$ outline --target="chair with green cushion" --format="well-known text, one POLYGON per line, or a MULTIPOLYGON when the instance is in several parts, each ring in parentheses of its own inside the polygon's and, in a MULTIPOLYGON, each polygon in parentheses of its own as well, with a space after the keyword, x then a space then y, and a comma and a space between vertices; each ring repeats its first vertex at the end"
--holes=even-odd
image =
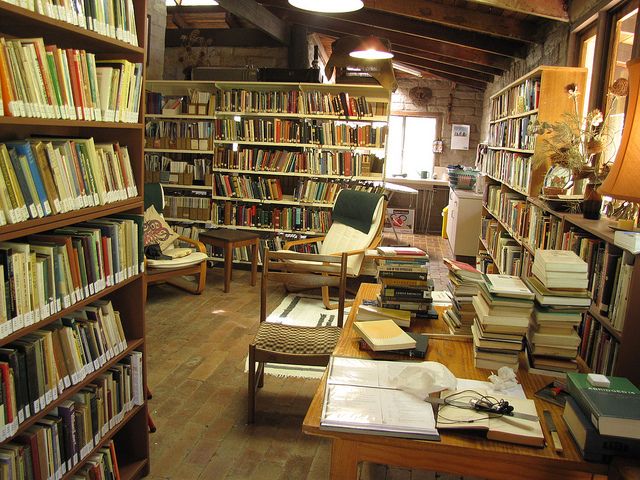
MULTIPOLYGON (((319 255, 337 255, 347 253, 347 276, 354 277, 359 276, 367 251, 376 248, 381 242, 386 206, 386 200, 383 194, 347 189, 343 189, 338 194, 332 212, 332 224, 324 237, 311 237, 285 243, 283 248, 287 250, 303 245, 322 241, 319 251, 319 255)), ((329 288, 325 286, 322 290, 323 302, 328 309, 333 309, 337 306, 331 303, 329 296, 329 288)))
POLYGON ((206 279, 206 263, 208 256, 203 243, 175 233, 164 220, 162 213, 164 209, 164 192, 161 184, 145 184, 144 191, 145 215, 144 230, 145 248, 149 244, 158 243, 162 247, 162 253, 170 257, 179 251, 175 245, 176 241, 191 245, 194 250, 187 255, 178 258, 164 259, 153 259, 145 257, 144 294, 146 300, 147 286, 154 283, 165 282, 194 294, 199 294, 204 290, 206 279), (190 278, 195 277, 195 281, 190 278))

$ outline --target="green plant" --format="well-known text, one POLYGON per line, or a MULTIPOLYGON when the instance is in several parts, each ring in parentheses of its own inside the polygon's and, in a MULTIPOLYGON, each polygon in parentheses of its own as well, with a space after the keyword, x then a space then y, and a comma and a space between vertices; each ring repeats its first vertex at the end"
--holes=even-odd
POLYGON ((565 88, 573 103, 573 112, 563 113, 563 120, 554 123, 533 121, 528 127, 528 135, 544 135, 542 152, 534 156, 533 161, 536 166, 549 162, 553 165, 563 166, 571 169, 576 180, 587 178, 594 183, 599 183, 604 180, 610 169, 610 164, 602 161, 602 153, 613 141, 613 136, 607 124, 619 98, 626 96, 628 92, 628 80, 619 77, 610 87, 607 94, 607 107, 605 116, 598 108, 588 112, 583 118, 579 114, 579 105, 578 98, 580 94, 575 84, 569 84, 565 88))

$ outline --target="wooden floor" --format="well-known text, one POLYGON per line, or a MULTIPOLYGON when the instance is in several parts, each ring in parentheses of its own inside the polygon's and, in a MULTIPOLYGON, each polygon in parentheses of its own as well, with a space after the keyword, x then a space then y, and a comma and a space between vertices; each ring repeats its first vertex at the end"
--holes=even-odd
MULTIPOLYGON (((329 478, 329 441, 301 434, 301 424, 308 405, 318 385, 318 380, 286 379, 266 376, 264 388, 258 393, 257 418, 255 425, 246 425, 246 401, 247 377, 244 371, 248 345, 257 330, 259 307, 259 286, 249 287, 249 271, 235 270, 230 293, 224 295, 222 269, 214 268, 209 271, 206 289, 201 296, 191 295, 166 285, 150 286, 146 311, 148 383, 154 397, 148 402, 158 431, 151 436, 151 479, 210 480, 224 479, 297 480, 320 480, 329 478)), ((446 269, 442 264, 442 256, 450 255, 448 243, 439 236, 401 236, 400 242, 427 249, 431 256, 431 273, 436 283, 436 289, 443 289, 446 282, 446 269)), ((370 480, 401 480, 449 477, 376 465, 365 465, 360 478, 370 480)), ((283 290, 279 295, 272 295, 274 308, 285 294, 283 290)), ((390 238, 384 244, 393 244, 390 238)))

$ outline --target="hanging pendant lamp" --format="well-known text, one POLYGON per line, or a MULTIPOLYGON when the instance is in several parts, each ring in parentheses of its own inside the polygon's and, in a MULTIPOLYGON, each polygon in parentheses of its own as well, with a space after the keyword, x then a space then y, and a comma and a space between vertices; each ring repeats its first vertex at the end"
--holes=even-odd
POLYGON ((360 43, 361 44, 348 54, 352 57, 361 59, 374 60, 389 59, 394 57, 393 53, 391 53, 391 49, 388 40, 373 36, 363 37, 360 43))
POLYGON ((362 0, 288 0, 292 6, 305 10, 314 12, 331 13, 342 13, 354 11, 361 9, 364 5, 362 0))

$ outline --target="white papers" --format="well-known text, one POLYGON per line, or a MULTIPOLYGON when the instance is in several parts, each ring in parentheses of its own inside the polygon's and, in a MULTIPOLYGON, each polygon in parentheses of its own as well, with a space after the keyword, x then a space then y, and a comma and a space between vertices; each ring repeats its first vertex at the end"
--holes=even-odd
POLYGON ((437 440, 439 436, 435 426, 435 420, 432 406, 415 396, 394 388, 394 380, 408 364, 420 365, 416 363, 400 362, 388 362, 339 357, 333 357, 330 364, 321 420, 321 429, 339 430, 382 435, 437 440))

